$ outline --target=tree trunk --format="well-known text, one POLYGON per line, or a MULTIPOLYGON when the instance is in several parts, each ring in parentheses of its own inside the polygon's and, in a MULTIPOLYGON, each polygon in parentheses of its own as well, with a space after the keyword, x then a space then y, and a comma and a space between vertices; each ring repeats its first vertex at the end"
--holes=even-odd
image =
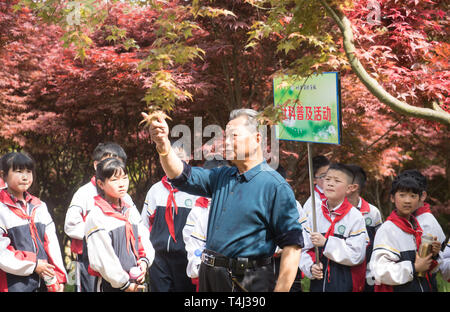
POLYGON ((372 94, 378 98, 383 103, 387 105, 395 111, 401 114, 413 117, 426 119, 436 121, 445 125, 450 126, 450 114, 442 109, 437 103, 433 103, 433 109, 410 105, 405 102, 399 100, 389 93, 373 78, 367 72, 355 54, 356 49, 354 44, 353 35, 350 22, 343 12, 339 8, 333 7, 325 0, 320 0, 324 7, 338 25, 342 33, 344 49, 350 64, 353 70, 360 80, 372 94))

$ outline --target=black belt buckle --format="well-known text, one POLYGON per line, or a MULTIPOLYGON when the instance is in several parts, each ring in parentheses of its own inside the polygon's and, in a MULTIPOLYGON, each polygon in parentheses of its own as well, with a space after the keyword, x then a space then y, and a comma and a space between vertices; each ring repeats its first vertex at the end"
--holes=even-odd
POLYGON ((215 263, 215 257, 211 255, 204 253, 202 253, 201 258, 202 262, 207 265, 211 267, 214 267, 215 263))
POLYGON ((237 275, 244 275, 245 271, 248 267, 248 258, 244 258, 238 257, 235 263, 234 273, 237 275))

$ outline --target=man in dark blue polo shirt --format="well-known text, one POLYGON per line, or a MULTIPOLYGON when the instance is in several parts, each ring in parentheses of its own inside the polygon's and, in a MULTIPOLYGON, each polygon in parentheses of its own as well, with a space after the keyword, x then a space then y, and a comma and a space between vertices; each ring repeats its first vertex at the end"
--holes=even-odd
POLYGON ((169 130, 167 124, 164 120, 153 121, 150 127, 151 136, 155 143, 164 170, 174 186, 185 192, 212 198, 209 216, 206 248, 202 255, 202 262, 199 273, 200 291, 271 291, 275 287, 275 291, 289 291, 296 274, 303 240, 294 194, 291 188, 283 178, 264 161, 261 147, 262 137, 258 130, 257 112, 249 109, 232 111, 226 130, 226 149, 227 159, 232 161, 235 167, 225 167, 209 170, 190 166, 179 159, 171 149, 168 137, 169 130), (273 267, 272 256, 277 245, 283 249, 279 276, 275 286, 275 277, 273 267))

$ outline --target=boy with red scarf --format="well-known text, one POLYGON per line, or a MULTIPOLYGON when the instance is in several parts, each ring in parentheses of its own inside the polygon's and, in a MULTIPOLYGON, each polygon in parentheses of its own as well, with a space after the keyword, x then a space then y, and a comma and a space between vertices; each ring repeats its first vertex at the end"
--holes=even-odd
MULTIPOLYGON (((366 181, 366 174, 364 170, 360 166, 351 164, 352 165, 348 165, 353 171, 355 177, 353 183, 357 185, 357 188, 351 193, 347 197, 348 201, 361 212, 365 220, 366 227, 370 242, 367 247, 366 256, 367 262, 370 258, 372 253, 373 247, 373 242, 377 229, 382 225, 382 220, 380 212, 378 208, 368 203, 365 199, 360 196, 365 185, 366 181)), ((366 277, 367 281, 364 290, 366 292, 374 292, 373 282, 373 278, 370 272, 370 268, 367 266, 366 277)))
POLYGON ((420 257, 417 252, 419 248, 423 231, 421 226, 413 213, 419 208, 422 189, 416 179, 409 177, 397 177, 392 184, 391 195, 391 200, 396 208, 378 230, 375 237, 373 253, 372 254, 369 265, 375 279, 375 292, 395 291, 418 292, 426 292, 433 291, 428 277, 419 277, 416 273, 429 271, 432 266, 432 253, 425 257, 420 257))
MULTIPOLYGON (((326 200, 326 196, 325 196, 323 191, 324 183, 324 178, 328 169, 330 165, 330 162, 326 156, 322 155, 318 155, 312 158, 314 181, 313 179, 314 186, 314 190, 315 202, 316 210, 320 210, 321 204, 323 200, 326 200)), ((311 216, 312 200, 311 195, 304 204, 303 207, 303 212, 304 210, 307 217, 311 216)))
MULTIPOLYGON (((421 174, 417 169, 410 169, 401 172, 398 178, 411 177, 417 181, 421 189, 421 194, 419 202, 419 208, 415 210, 413 214, 419 223, 422 229, 424 234, 432 236, 435 240, 432 245, 434 257, 433 258, 434 261, 432 267, 436 266, 439 256, 439 252, 445 245, 445 241, 446 237, 439 223, 432 213, 431 210, 430 204, 425 202, 427 195, 427 182, 426 177, 421 174)), ((437 291, 437 287, 436 274, 429 274, 429 280, 432 286, 433 291, 437 291)))
POLYGON ((421 189, 421 194, 419 202, 419 208, 412 214, 416 217, 424 232, 424 233, 435 237, 437 241, 435 244, 439 250, 445 242, 445 235, 440 225, 437 220, 432 213, 431 210, 430 204, 425 202, 427 195, 427 181, 425 177, 418 170, 414 169, 410 169, 404 171, 400 173, 399 178, 406 177, 411 177, 417 181, 421 189))
POLYGON ((332 164, 329 168, 324 179, 324 193, 328 200, 322 202, 321 210, 317 210, 317 232, 312 232, 312 220, 308 219, 305 225, 303 234, 305 245, 302 251, 299 267, 306 276, 311 279, 310 291, 329 292, 359 292, 364 289, 365 275, 365 263, 366 247, 369 240, 363 216, 346 198, 357 187, 353 182, 354 176, 352 170, 345 164, 332 164), (315 264, 315 247, 319 247, 319 263, 315 264))
MULTIPOLYGON (((187 255, 183 238, 183 230, 188 216, 194 206, 204 206, 203 201, 196 196, 180 191, 172 186, 167 180, 167 176, 164 176, 161 181, 154 184, 147 193, 141 215, 144 225, 150 230, 150 239, 155 251, 154 265, 151 266, 149 271, 150 281, 149 279, 151 292, 195 292, 196 287, 186 273, 186 269, 188 264, 187 255)), ((177 147, 174 148, 181 159, 188 161, 188 158, 183 149, 177 147)))

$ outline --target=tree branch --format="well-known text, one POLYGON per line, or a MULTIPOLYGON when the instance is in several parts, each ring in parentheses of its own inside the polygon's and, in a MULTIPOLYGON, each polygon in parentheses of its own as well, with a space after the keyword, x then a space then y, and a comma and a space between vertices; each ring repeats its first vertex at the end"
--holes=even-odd
POLYGON ((325 0, 320 0, 323 6, 339 27, 343 36, 343 41, 344 49, 350 64, 353 70, 360 80, 372 94, 376 97, 383 103, 387 105, 395 111, 408 116, 426 119, 436 121, 445 125, 450 126, 450 114, 434 104, 432 109, 410 105, 407 103, 399 100, 389 93, 373 78, 367 72, 355 54, 356 49, 354 44, 353 33, 351 27, 351 22, 339 8, 333 7, 325 0))

